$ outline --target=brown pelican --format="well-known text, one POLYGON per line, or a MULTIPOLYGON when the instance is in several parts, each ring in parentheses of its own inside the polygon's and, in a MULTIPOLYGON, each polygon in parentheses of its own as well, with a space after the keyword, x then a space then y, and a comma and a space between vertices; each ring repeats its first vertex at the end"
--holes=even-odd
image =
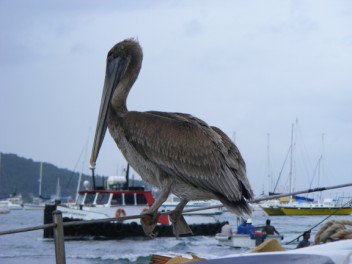
POLYGON ((140 71, 143 57, 142 50, 138 42, 128 39, 117 44, 108 52, 105 81, 90 164, 95 167, 99 151, 107 128, 126 159, 143 180, 160 189, 160 195, 141 219, 145 234, 152 236, 157 221, 158 209, 171 192, 182 200, 171 215, 175 236, 191 232, 182 215, 182 211, 188 201, 193 200, 219 199, 230 211, 239 215, 252 214, 247 202, 254 196, 246 176, 245 163, 238 149, 225 133, 216 127, 212 127, 203 121, 189 114, 151 111, 146 112, 128 111, 126 104, 126 100, 131 88, 136 80, 140 71))

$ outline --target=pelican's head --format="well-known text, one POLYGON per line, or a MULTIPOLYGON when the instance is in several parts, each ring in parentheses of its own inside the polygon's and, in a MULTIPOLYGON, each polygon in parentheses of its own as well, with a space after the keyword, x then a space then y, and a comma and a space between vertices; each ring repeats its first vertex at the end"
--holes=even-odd
POLYGON ((126 100, 129 92, 139 73, 143 56, 141 47, 140 47, 139 43, 131 39, 127 39, 113 46, 107 56, 105 80, 103 89, 101 102, 94 141, 92 150, 90 163, 92 167, 95 167, 96 162, 106 131, 108 124, 108 113, 110 109, 116 113, 123 113, 127 111, 126 100))

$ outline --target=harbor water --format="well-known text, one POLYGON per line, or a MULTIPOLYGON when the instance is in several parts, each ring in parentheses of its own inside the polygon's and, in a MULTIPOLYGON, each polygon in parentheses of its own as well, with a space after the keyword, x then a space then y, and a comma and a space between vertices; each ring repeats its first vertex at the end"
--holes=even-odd
MULTIPOLYGON (((246 248, 238 249, 220 246, 213 236, 196 236, 194 237, 185 237, 177 239, 173 237, 165 238, 147 238, 112 240, 95 240, 91 239, 81 240, 71 240, 65 241, 66 263, 84 264, 149 263, 150 259, 153 254, 167 255, 183 255, 193 253, 202 258, 211 259, 227 255, 250 251, 246 248)), ((0 236, 0 263, 9 264, 17 264, 21 263, 34 264, 55 263, 55 254, 54 241, 51 239, 43 239, 43 230, 27 232, 0 236)), ((262 210, 254 211, 252 216, 253 224, 256 226, 264 225, 267 218, 271 219, 271 222, 282 235, 284 235, 283 246, 289 250, 295 248, 297 242, 286 245, 285 244, 296 238, 306 230, 314 226, 326 218, 326 216, 272 216, 268 217, 262 210)), ((37 210, 14 210, 7 214, 0 214, 0 231, 43 225, 43 211, 37 210)), ((235 231, 236 220, 233 214, 226 212, 222 215, 223 220, 228 220, 235 231)), ((327 219, 352 219, 351 215, 349 216, 333 216, 327 219)), ((311 240, 314 240, 314 235, 324 223, 312 230, 311 240)))

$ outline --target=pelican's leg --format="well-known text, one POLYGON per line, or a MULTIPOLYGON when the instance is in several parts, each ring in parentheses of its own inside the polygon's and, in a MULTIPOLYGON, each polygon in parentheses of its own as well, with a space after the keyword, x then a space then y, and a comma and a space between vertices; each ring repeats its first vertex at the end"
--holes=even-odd
POLYGON ((144 231, 147 236, 154 237, 158 234, 153 233, 154 230, 158 220, 158 210, 161 205, 166 201, 170 192, 170 187, 166 188, 168 187, 162 189, 160 194, 153 204, 147 211, 143 212, 143 215, 141 219, 141 223, 144 231))
POLYGON ((173 232, 176 237, 179 237, 179 235, 184 234, 192 234, 192 231, 186 222, 182 214, 182 212, 184 208, 188 202, 189 201, 185 199, 181 199, 181 201, 176 207, 170 214, 170 221, 172 222, 173 226, 173 232))

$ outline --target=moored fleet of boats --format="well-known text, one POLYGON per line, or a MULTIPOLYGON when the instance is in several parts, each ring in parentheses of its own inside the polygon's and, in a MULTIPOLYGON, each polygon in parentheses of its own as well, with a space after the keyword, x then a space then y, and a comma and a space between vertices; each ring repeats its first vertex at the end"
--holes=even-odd
MULTIPOLYGON (((51 203, 45 205, 44 214, 49 215, 49 220, 45 220, 44 225, 52 221, 52 211, 57 210, 61 211, 65 222, 84 220, 96 220, 110 218, 117 218, 111 222, 88 225, 65 227, 65 237, 84 237, 89 236, 111 238, 118 238, 144 236, 144 232, 139 222, 139 217, 135 218, 119 220, 120 217, 129 216, 138 216, 149 208, 154 202, 154 197, 152 192, 141 187, 129 187, 124 176, 113 176, 106 182, 111 184, 104 188, 90 189, 90 183, 84 182, 85 190, 79 190, 76 201, 55 204, 51 203)), ((253 248, 265 241, 273 239, 281 244, 282 235, 268 235, 258 234, 254 237, 234 232, 229 235, 219 233, 223 224, 221 217, 224 212, 219 201, 210 201, 194 201, 189 203, 185 209, 184 218, 189 225, 194 235, 201 235, 214 236, 220 246, 253 248), (193 210, 207 207, 207 210, 193 210), (192 209, 190 213, 186 211, 192 209)), ((347 197, 336 200, 326 199, 321 204, 312 200, 302 202, 292 199, 284 199, 283 203, 278 200, 269 201, 259 204, 260 208, 269 215, 280 215, 284 216, 291 215, 348 215, 352 214, 351 198, 347 197)), ((28 209, 23 202, 21 195, 14 195, 9 198, 0 202, 0 211, 7 207, 2 213, 17 209, 28 209)), ((173 236, 172 227, 168 215, 160 215, 155 233, 158 236, 173 236)), ((171 195, 160 208, 160 212, 172 211, 179 202, 178 197, 171 195)), ((43 201, 38 200, 38 204, 31 209, 43 209, 43 201)), ((54 237, 52 233, 44 232, 44 238, 54 237)), ((36 204, 32 202, 31 206, 36 204)))
POLYGON ((352 215, 352 197, 341 197, 336 200, 330 198, 326 198, 321 202, 314 202, 316 201, 306 202, 293 201, 286 203, 280 203, 279 201, 273 202, 273 201, 265 203, 260 204, 260 206, 268 215, 273 216, 285 215, 289 216, 296 215, 352 215))
MULTIPOLYGON (((117 218, 109 223, 78 226, 68 226, 65 230, 65 237, 77 237, 88 236, 114 238, 118 238, 134 236, 144 236, 144 232, 139 222, 138 216, 148 209, 154 202, 154 196, 152 192, 141 187, 128 187, 128 172, 125 176, 115 176, 109 177, 104 187, 90 189, 89 181, 83 184, 85 189, 78 191, 75 201, 67 201, 55 204, 53 199, 46 204, 40 197, 35 197, 31 203, 24 203, 21 194, 14 194, 5 200, 0 201, 0 213, 7 213, 13 210, 25 209, 30 210, 44 210, 45 224, 52 222, 52 211, 57 210, 61 211, 65 222, 84 220, 97 220, 109 218, 117 218), (127 219, 118 219, 126 216, 131 217, 127 219), (137 216, 136 218, 130 216, 137 216)), ((239 247, 254 247, 265 240, 273 239, 279 241, 283 238, 279 235, 268 235, 252 238, 247 235, 233 233, 229 236, 220 234, 222 224, 221 219, 224 210, 219 201, 211 200, 209 201, 190 201, 184 209, 183 215, 194 235, 214 235, 220 245, 239 247)), ((277 215, 287 216, 302 215, 352 215, 352 197, 341 197, 337 200, 325 199, 321 202, 317 202, 312 199, 301 200, 296 197, 289 197, 279 200, 272 200, 268 197, 268 201, 257 204, 250 204, 253 210, 262 210, 270 216, 277 215)), ((173 236, 172 227, 168 214, 161 214, 158 219, 158 223, 155 234, 159 236, 173 236)), ((177 196, 171 195, 160 207, 159 212, 166 212, 174 210, 179 201, 177 196)), ((53 237, 52 233, 44 231, 44 237, 53 237)))

